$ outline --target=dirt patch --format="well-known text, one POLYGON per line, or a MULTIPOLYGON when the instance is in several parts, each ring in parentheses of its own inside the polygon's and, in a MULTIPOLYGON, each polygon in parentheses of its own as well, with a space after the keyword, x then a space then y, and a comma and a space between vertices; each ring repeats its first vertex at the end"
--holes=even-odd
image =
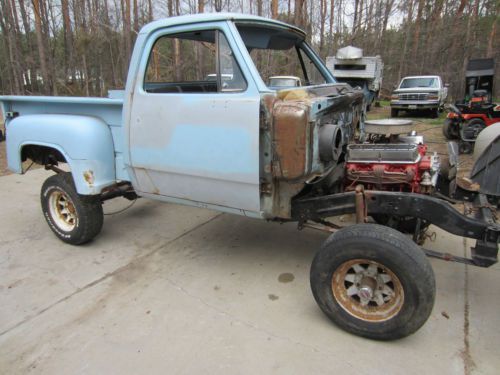
POLYGON ((6 155, 5 142, 3 141, 1 142, 0 143, 0 176, 2 176, 7 175, 11 173, 7 168, 7 162, 6 155))

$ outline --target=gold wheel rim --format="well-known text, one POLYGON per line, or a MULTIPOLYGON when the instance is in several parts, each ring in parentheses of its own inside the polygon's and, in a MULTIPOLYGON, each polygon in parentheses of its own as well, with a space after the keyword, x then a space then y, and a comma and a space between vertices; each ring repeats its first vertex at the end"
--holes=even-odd
POLYGON ((55 224, 62 230, 68 232, 72 231, 75 227, 77 223, 77 219, 76 210, 73 202, 71 198, 64 192, 60 190, 56 190, 50 195, 49 200, 49 210, 55 224))
POLYGON ((390 319, 399 313, 404 303, 404 291, 401 283, 398 277, 387 267, 375 261, 366 259, 354 259, 343 263, 335 270, 332 276, 331 285, 333 296, 341 307, 349 314, 361 320, 369 322, 382 322, 390 319))

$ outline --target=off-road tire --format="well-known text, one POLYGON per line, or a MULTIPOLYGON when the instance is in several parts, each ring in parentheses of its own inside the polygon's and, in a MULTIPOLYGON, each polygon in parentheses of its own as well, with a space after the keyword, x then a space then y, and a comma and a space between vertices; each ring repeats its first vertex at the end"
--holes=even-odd
POLYGON ((395 118, 398 117, 399 110, 397 109, 395 109, 391 108, 391 117, 395 118))
POLYGON ((41 190, 41 201, 42 211, 47 222, 52 231, 60 240, 73 245, 80 245, 90 241, 101 232, 103 221, 103 214, 102 205, 99 196, 88 196, 78 194, 75 188, 71 173, 59 173, 46 179, 41 190), (56 196, 63 197, 71 205, 71 214, 74 218, 70 223, 66 224, 64 220, 63 215, 59 214, 59 218, 54 216, 58 214, 58 205, 53 203, 56 196))
POLYGON ((310 274, 310 281, 313 294, 321 310, 336 324, 343 329, 354 334, 372 339, 383 340, 392 340, 402 338, 416 332, 427 320, 431 313, 435 298, 435 280, 433 271, 423 251, 407 237, 393 229, 374 224, 358 224, 340 230, 329 237, 316 255, 312 263, 310 274), (399 309, 385 320, 369 321, 358 317, 351 313, 340 303, 334 293, 334 288, 340 284, 334 282, 334 275, 346 264, 357 260, 378 263, 394 274, 399 284, 403 297, 399 299, 399 309))
POLYGON ((486 124, 485 123, 482 119, 478 118, 474 118, 465 122, 462 126, 463 133, 465 133, 468 128, 473 128, 477 133, 474 138, 475 139, 476 139, 480 132, 486 128, 486 124))

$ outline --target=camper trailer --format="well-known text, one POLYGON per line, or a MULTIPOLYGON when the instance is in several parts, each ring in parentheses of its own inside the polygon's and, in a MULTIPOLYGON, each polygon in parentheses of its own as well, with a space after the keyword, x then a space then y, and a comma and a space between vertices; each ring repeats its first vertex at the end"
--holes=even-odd
POLYGON ((367 57, 363 56, 363 50, 359 48, 351 46, 347 46, 338 50, 335 56, 331 56, 327 57, 326 64, 328 68, 339 82, 344 82, 349 84, 353 87, 358 87, 362 89, 364 94, 366 109, 369 110, 373 102, 378 96, 382 83, 383 67, 383 63, 380 56, 367 57))

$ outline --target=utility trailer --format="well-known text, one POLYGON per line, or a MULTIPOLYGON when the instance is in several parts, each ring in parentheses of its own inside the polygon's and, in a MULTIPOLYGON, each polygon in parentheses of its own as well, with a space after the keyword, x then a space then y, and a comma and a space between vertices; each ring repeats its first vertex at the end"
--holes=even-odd
POLYGON ((493 58, 480 58, 476 59, 470 59, 467 64, 465 77, 465 92, 464 103, 472 99, 476 90, 482 90, 486 91, 487 101, 491 102, 493 98, 493 88, 495 68, 495 62, 493 58))
POLYGON ((346 82, 353 87, 359 87, 363 90, 367 111, 369 111, 372 104, 379 94, 380 89, 382 85, 383 71, 383 62, 380 55, 369 57, 363 55, 363 50, 359 48, 351 46, 347 46, 338 50, 335 56, 329 56, 326 60, 326 65, 338 82, 346 82))
POLYGON ((484 184, 500 175, 500 144, 496 141, 487 146, 476 162, 477 172, 469 183, 457 177, 458 162, 454 144, 450 144, 450 164, 441 162, 437 154, 429 154, 423 136, 413 133, 411 121, 399 119, 365 121, 363 93, 335 79, 307 42, 304 31, 274 20, 245 15, 218 13, 167 18, 145 26, 137 36, 124 95, 114 92, 110 98, 0 97, 0 104, 6 120, 8 166, 13 172, 24 173, 22 162, 29 159, 56 173, 43 183, 40 196, 43 215, 50 229, 60 240, 76 246, 97 239, 103 225, 103 203, 120 195, 130 200, 142 198, 200 207, 271 221, 298 223, 298 228, 313 227, 333 232, 315 256, 310 273, 311 290, 321 310, 338 326, 357 335, 382 340, 402 338, 417 331, 432 313, 436 288, 432 267, 425 255, 486 267, 496 263, 500 228, 496 221, 500 184, 484 184), (476 239, 471 258, 456 257, 420 248, 427 228, 432 223, 455 235, 476 239), (282 89, 267 87, 253 50, 286 55, 294 64, 277 67, 270 76, 298 76, 305 86, 282 89), (193 58, 195 50, 203 50, 203 59, 180 66, 181 75, 170 67, 175 58, 171 43, 180 43, 183 62, 193 58), (354 213, 357 224, 339 229, 329 218, 354 213), (451 205, 464 200, 474 207, 475 216, 462 214, 451 205))

